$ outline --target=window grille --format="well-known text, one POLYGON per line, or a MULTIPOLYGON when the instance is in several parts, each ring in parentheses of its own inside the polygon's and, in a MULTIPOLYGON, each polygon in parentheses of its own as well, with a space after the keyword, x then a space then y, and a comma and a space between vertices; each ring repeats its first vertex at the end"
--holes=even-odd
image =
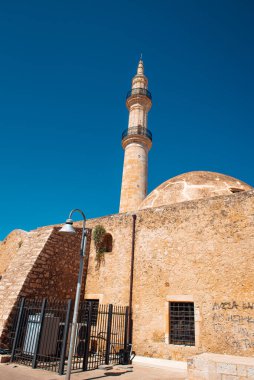
POLYGON ((194 303, 190 302, 170 302, 169 305, 170 324, 170 328, 169 343, 177 345, 188 345, 195 346, 195 334, 194 307, 194 303))

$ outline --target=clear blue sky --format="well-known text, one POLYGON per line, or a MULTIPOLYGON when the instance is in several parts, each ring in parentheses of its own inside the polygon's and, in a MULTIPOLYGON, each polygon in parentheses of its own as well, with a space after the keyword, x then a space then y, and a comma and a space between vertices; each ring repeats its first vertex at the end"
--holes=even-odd
POLYGON ((204 170, 222 172, 254 185, 253 156, 254 92, 254 2, 250 0, 156 0, 121 1, 56 0, 0 1, 0 143, 1 213, 0 240, 15 228, 30 230, 39 226, 63 222, 71 209, 77 207, 82 208, 89 218, 118 212, 123 159, 121 144, 121 133, 127 127, 128 113, 125 104, 125 96, 130 87, 141 51, 144 59, 145 70, 153 97, 153 106, 149 114, 148 127, 153 133, 153 147, 149 155, 149 192, 164 181, 181 173, 194 170, 204 170))

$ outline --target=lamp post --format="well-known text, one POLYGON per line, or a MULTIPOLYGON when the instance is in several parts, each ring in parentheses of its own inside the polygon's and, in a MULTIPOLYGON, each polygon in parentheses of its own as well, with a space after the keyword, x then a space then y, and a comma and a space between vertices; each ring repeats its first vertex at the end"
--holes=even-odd
POLYGON ((86 251, 87 232, 85 226, 86 222, 86 218, 84 213, 79 209, 74 209, 70 212, 69 217, 66 221, 65 225, 58 232, 69 233, 73 234, 77 232, 76 231, 73 226, 72 216, 74 212, 78 212, 82 215, 83 219, 83 226, 81 243, 80 252, 80 261, 78 278, 75 301, 73 316, 71 333, 69 351, 67 369, 66 376, 65 380, 69 380, 71 375, 72 360, 74 348, 78 314, 79 305, 81 289, 84 264, 85 251, 86 251))

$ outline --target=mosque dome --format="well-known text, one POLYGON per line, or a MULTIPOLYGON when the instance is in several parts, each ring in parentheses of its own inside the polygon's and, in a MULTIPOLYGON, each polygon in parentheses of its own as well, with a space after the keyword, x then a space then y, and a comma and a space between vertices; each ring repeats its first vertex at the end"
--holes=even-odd
POLYGON ((150 193, 143 201, 139 207, 141 209, 163 206, 197 199, 206 198, 223 195, 229 195, 233 193, 250 190, 253 188, 245 183, 237 179, 230 176, 218 173, 205 171, 193 171, 191 172, 185 173, 172 178, 164 182, 150 193))

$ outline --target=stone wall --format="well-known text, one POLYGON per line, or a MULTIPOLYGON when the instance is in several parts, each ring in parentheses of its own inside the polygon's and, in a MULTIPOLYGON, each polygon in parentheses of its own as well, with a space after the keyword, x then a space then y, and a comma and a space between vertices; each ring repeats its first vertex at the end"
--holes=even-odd
POLYGON ((112 252, 106 253, 104 255, 104 260, 101 264, 99 270, 97 267, 95 247, 93 238, 91 242, 91 248, 89 262, 88 273, 85 298, 99 298, 101 303, 111 303, 124 306, 128 305, 129 299, 130 277, 130 266, 132 239, 132 214, 118 214, 101 218, 88 220, 87 222, 87 226, 92 229, 99 224, 103 225, 106 230, 106 232, 111 234, 113 238, 113 243, 112 252))
MULTIPOLYGON (((28 238, 14 257, 11 263, 3 276, 0 286, 0 334, 4 340, 5 334, 12 318, 12 309, 19 296, 34 298, 48 298, 62 300, 71 298, 75 299, 76 288, 79 266, 79 255, 81 236, 81 230, 79 227, 75 235, 64 234, 58 232, 58 227, 49 227, 35 230, 28 233, 28 238)), ((88 238, 87 252, 89 251, 90 237, 88 238)), ((85 263, 84 279, 85 279, 87 262, 85 263)), ((83 279, 82 291, 84 294, 84 281, 83 279)))
MULTIPOLYGON (((134 323, 133 340, 134 348, 138 355, 157 357, 168 359, 183 360, 197 353, 212 352, 244 356, 254 355, 254 190, 247 192, 181 203, 164 207, 140 210, 137 214, 133 294, 133 317, 134 323), (169 345, 169 301, 194 301, 195 309, 195 346, 169 345)), ((77 252, 81 237, 65 237, 57 232, 57 228, 48 227, 29 232, 27 240, 18 251, 3 277, 0 287, 0 326, 8 316, 14 303, 19 295, 68 298, 74 296, 78 263, 77 252)), ((113 251, 105 254, 104 259, 98 270, 94 243, 92 239, 89 261, 85 298, 97 298, 102 303, 111 303, 119 305, 128 305, 129 297, 132 236, 132 214, 126 213, 88 220, 87 227, 92 228, 101 223, 113 237, 113 251)), ((79 222, 74 226, 81 227, 79 222)))
POLYGON ((205 354, 198 355, 189 360, 188 361, 188 380, 248 380, 254 379, 254 362, 253 358, 245 358, 237 356, 226 355, 210 354, 205 353, 205 354))
MULTIPOLYGON (((137 213, 137 221, 135 257, 133 303, 134 311, 134 347, 139 355, 158 357, 167 359, 184 360, 191 355, 203 352, 214 352, 241 355, 254 355, 254 227, 254 192, 250 191, 231 195, 181 203, 171 206, 142 210, 137 213), (169 301, 193 301, 195 305, 195 317, 196 343, 194 347, 169 344, 169 301)), ((113 253, 105 254, 105 262, 99 270, 95 270, 94 247, 92 242, 86 293, 88 298, 99 298, 101 302, 128 304, 131 245, 132 218, 130 214, 121 214, 89 221, 88 225, 92 227, 98 223, 104 225, 107 231, 112 233, 114 241, 113 253)))
MULTIPOLYGON (((79 254, 80 250, 81 234, 82 230, 79 227, 76 234, 64 234, 58 232, 58 227, 54 227, 43 248, 30 271, 22 287, 20 294, 19 296, 47 298, 63 300, 68 299, 75 299, 76 289, 79 267, 80 258, 79 254)), ((84 281, 83 283, 82 292, 84 292, 84 281)))
POLYGON ((134 345, 140 355, 177 359, 183 359, 197 352, 213 352, 240 355, 253 355, 254 351, 254 198, 254 192, 251 191, 232 195, 182 203, 162 208, 144 210, 138 213, 135 262, 134 299, 135 310, 134 319, 134 345), (196 346, 191 347, 168 344, 169 322, 168 304, 169 300, 194 301, 195 307, 196 346))
POLYGON ((0 243, 0 281, 3 274, 6 270, 10 263, 12 259, 20 248, 21 248, 27 235, 27 232, 18 229, 13 231, 1 242, 0 243))
MULTIPOLYGON (((0 283, 0 336, 1 340, 5 336, 4 334, 8 325, 8 319, 10 318, 13 307, 21 293, 22 289, 27 277, 34 265, 52 231, 52 228, 44 228, 46 229, 32 231, 27 234, 27 237, 20 248, 13 257, 11 263, 6 270, 0 283)), ((6 243, 6 249, 8 249, 8 245, 6 243)))

